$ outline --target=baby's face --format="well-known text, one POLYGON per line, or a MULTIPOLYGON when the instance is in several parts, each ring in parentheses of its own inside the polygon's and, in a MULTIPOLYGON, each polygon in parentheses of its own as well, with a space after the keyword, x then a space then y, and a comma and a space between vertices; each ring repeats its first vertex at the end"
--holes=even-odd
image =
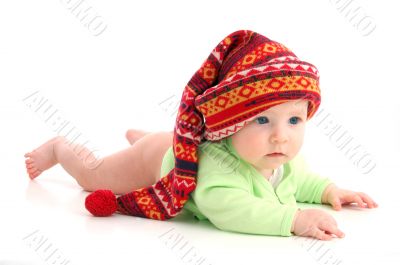
POLYGON ((253 118, 251 122, 246 125, 236 133, 231 136, 232 140, 232 144, 242 159, 253 165, 260 173, 270 174, 272 170, 289 161, 298 153, 302 145, 303 141, 307 116, 307 111, 308 101, 304 100, 291 100, 291 101, 277 105, 259 114, 253 118))

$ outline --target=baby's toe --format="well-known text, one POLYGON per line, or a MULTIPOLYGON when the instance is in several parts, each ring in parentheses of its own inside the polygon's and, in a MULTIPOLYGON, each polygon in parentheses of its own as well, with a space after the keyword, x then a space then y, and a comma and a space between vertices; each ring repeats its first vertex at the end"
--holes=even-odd
POLYGON ((37 170, 29 174, 29 176, 32 180, 33 179, 40 175, 41 173, 41 171, 39 170, 37 170))
POLYGON ((33 159, 29 159, 25 160, 26 169, 27 168, 31 168, 35 166, 34 161, 33 159))
POLYGON ((33 164, 31 163, 36 162, 31 158, 29 158, 25 160, 25 164, 29 165, 27 164, 33 164))
POLYGON ((28 174, 32 174, 38 171, 39 170, 35 167, 33 166, 29 168, 27 168, 27 172, 28 174))

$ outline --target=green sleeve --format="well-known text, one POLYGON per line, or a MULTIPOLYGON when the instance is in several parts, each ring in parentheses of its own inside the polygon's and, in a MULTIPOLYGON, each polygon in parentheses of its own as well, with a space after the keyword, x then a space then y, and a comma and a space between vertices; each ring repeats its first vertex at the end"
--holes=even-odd
POLYGON ((291 236, 292 234, 290 231, 295 214, 298 208, 292 205, 282 205, 275 197, 267 198, 260 198, 253 195, 249 190, 249 185, 244 176, 233 173, 229 174, 210 174, 203 176, 198 180, 198 184, 194 193, 193 198, 199 210, 218 228, 225 231, 229 231, 253 234, 291 236))
POLYGON ((297 187, 296 191, 295 196, 297 202, 316 203, 320 204, 321 202, 323 192, 328 185, 333 182, 330 179, 322 177, 320 175, 310 171, 307 164, 302 156, 298 156, 296 159, 292 160, 291 165, 294 177, 296 181, 297 187))

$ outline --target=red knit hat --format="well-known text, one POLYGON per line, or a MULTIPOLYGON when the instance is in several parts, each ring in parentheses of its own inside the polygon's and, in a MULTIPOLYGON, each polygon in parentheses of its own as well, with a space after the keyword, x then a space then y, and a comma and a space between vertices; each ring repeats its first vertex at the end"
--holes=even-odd
POLYGON ((249 30, 241 30, 230 34, 218 44, 200 68, 193 76, 187 84, 183 92, 174 129, 173 148, 175 159, 175 167, 165 176, 151 186, 142 188, 116 198, 110 191, 99 190, 88 196, 85 203, 87 209, 96 216, 109 216, 116 210, 123 214, 131 215, 161 220, 169 219, 177 215, 181 211, 191 192, 195 189, 198 166, 198 146, 206 140, 215 141, 234 134, 249 122, 253 117, 275 105, 283 103, 289 100, 300 99, 308 100, 308 119, 312 117, 317 110, 320 104, 319 75, 316 67, 309 63, 299 60, 294 53, 284 46, 257 33, 249 30))

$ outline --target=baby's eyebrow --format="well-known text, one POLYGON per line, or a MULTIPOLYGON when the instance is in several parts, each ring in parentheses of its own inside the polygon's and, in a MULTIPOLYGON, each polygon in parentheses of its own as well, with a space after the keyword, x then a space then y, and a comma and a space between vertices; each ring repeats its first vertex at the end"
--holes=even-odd
MULTIPOLYGON (((301 116, 302 115, 306 115, 306 111, 298 110, 296 111, 290 111, 286 113, 289 115, 297 115, 301 116)), ((260 117, 271 115, 276 115, 276 113, 272 112, 268 113, 261 113, 255 116, 257 117, 255 118, 260 117)))
POLYGON ((300 110, 299 110, 297 111, 292 111, 288 113, 291 115, 304 115, 308 112, 300 110))

